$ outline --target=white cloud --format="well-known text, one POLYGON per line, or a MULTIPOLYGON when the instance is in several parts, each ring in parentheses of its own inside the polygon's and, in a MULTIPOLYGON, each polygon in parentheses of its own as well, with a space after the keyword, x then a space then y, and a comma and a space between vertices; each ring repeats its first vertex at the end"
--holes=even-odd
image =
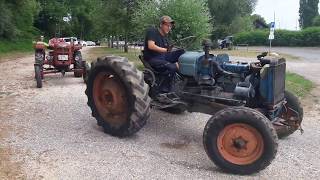
POLYGON ((265 18, 267 22, 268 23, 272 22, 274 18, 274 13, 275 11, 275 15, 276 29, 284 29, 295 30, 299 28, 299 21, 298 23, 299 15, 299 0, 258 0, 258 2, 256 8, 254 12, 256 14, 258 14, 265 18))

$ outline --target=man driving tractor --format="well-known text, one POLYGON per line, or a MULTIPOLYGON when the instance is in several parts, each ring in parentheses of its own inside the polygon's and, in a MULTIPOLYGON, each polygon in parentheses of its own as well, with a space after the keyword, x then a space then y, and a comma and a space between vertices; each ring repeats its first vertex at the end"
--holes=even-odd
POLYGON ((147 62, 157 71, 164 73, 164 72, 168 72, 168 74, 163 85, 160 89, 163 93, 171 92, 171 86, 174 75, 178 70, 179 66, 178 65, 178 59, 185 51, 181 49, 175 51, 171 51, 172 49, 168 42, 167 36, 171 30, 174 26, 174 21, 171 17, 167 16, 162 16, 160 19, 160 24, 159 28, 149 28, 146 32, 145 40, 144 45, 144 57, 147 62))

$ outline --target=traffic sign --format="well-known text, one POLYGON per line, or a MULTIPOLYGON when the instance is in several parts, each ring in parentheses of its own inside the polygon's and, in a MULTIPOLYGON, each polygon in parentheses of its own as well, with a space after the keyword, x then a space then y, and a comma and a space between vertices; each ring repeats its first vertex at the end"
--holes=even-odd
POLYGON ((270 25, 270 29, 275 29, 275 22, 271 22, 270 25))
POLYGON ((272 40, 274 39, 274 33, 271 33, 270 31, 269 38, 267 39, 272 40))

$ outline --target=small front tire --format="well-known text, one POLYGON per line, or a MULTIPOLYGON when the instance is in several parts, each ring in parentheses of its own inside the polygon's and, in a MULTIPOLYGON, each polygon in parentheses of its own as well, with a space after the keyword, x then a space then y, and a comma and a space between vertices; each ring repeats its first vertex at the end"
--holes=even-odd
POLYGON ((280 118, 284 120, 284 122, 278 122, 281 124, 275 124, 274 126, 277 132, 279 138, 284 138, 290 135, 296 131, 301 125, 303 118, 303 109, 299 100, 294 94, 288 91, 285 91, 285 97, 287 102, 284 106, 282 111, 284 111, 280 114, 280 118))
POLYGON ((37 88, 42 88, 42 78, 40 65, 36 64, 34 65, 35 73, 35 78, 37 86, 37 88))
POLYGON ((246 107, 235 107, 233 108, 227 108, 220 111, 210 118, 205 127, 203 137, 204 147, 210 159, 220 168, 228 172, 236 174, 251 174, 259 171, 267 167, 276 156, 278 144, 278 140, 276 132, 273 127, 272 124, 264 115, 257 111, 246 107))

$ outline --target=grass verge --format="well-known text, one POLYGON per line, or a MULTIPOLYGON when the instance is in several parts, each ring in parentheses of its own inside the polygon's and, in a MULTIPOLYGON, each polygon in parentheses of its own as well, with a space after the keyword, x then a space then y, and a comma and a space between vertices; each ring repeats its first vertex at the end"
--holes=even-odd
POLYGON ((143 67, 142 63, 141 62, 138 57, 140 53, 141 50, 137 49, 129 49, 129 53, 125 53, 124 54, 123 49, 119 49, 102 47, 94 47, 89 50, 87 54, 84 55, 84 58, 89 62, 90 62, 97 59, 99 57, 101 57, 109 55, 114 55, 119 56, 126 57, 137 66, 138 69, 142 69, 143 67))
POLYGON ((22 56, 26 54, 31 54, 31 53, 33 50, 32 41, 30 40, 25 39, 23 40, 16 41, 0 40, 0 62, 6 59, 9 59, 13 57, 18 57, 22 56))
MULTIPOLYGON (((89 62, 96 59, 98 57, 109 55, 113 55, 126 57, 138 67, 138 69, 142 69, 143 65, 142 64, 138 58, 139 53, 140 55, 140 50, 135 50, 131 49, 130 48, 129 53, 125 53, 122 51, 124 50, 101 47, 96 47, 89 50, 88 54, 85 55, 85 57, 89 62)), ((297 96, 302 97, 306 96, 312 89, 315 85, 310 81, 301 76, 294 73, 288 72, 287 71, 286 78, 286 88, 287 90, 292 92, 297 95, 297 96)), ((242 57, 241 53, 237 54, 235 54, 242 57)), ((225 51, 227 52, 231 52, 235 53, 235 51, 225 51)), ((251 54, 252 56, 256 54, 251 54)))
POLYGON ((308 94, 309 94, 311 90, 315 87, 313 83, 314 82, 312 82, 297 74, 289 72, 287 72, 286 77, 286 89, 291 92, 302 98, 303 97, 304 97, 308 94))

